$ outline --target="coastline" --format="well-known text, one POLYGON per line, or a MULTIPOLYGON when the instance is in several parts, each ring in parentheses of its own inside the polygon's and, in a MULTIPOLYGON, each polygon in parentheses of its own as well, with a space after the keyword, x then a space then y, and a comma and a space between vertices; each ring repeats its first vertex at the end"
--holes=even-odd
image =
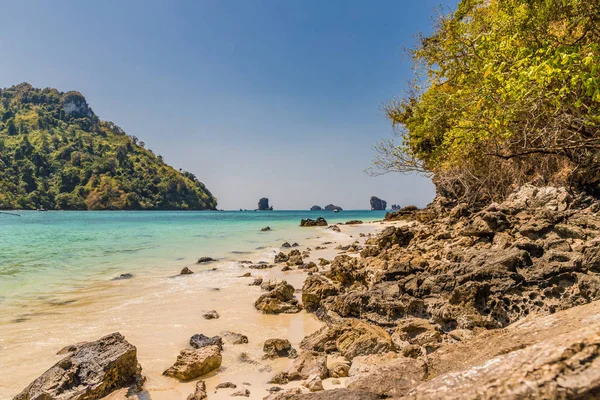
MULTIPOLYGON (((291 359, 261 360, 263 341, 272 338, 287 338, 296 349, 303 337, 317 330, 323 325, 314 315, 302 311, 297 314, 263 315, 254 308, 254 302, 262 293, 258 286, 247 286, 255 278, 285 280, 296 288, 296 298, 308 273, 304 270, 281 271, 282 263, 270 269, 252 270, 242 267, 239 261, 245 259, 270 262, 278 248, 268 248, 250 253, 234 254, 228 260, 202 266, 190 266, 196 273, 188 276, 177 276, 179 270, 172 270, 172 276, 142 276, 120 281, 106 281, 101 284, 81 288, 69 294, 66 300, 40 308, 32 320, 2 325, 3 334, 0 343, 7 365, 27 365, 28 369, 14 368, 0 379, 0 398, 11 398, 35 378, 61 358, 55 353, 65 346, 83 341, 90 341, 119 330, 138 350, 138 357, 147 378, 145 388, 152 399, 178 399, 186 397, 194 391, 195 381, 183 383, 161 375, 163 370, 172 364, 180 350, 187 347, 192 334, 201 333, 211 337, 227 330, 247 335, 250 343, 236 346, 227 345, 223 352, 223 363, 220 369, 204 377, 211 399, 229 398, 232 390, 220 389, 215 395, 214 388, 219 383, 230 381, 241 387, 242 382, 249 382, 250 398, 261 399, 269 393, 265 389, 274 386, 266 382, 273 376, 291 366, 291 359), (203 312, 215 309, 222 317, 209 321, 202 318, 203 312), (258 364, 240 363, 238 358, 242 351, 258 364), (205 279, 209 273, 212 278, 221 275, 221 282, 205 279), (251 278, 236 278, 246 272, 251 272, 251 278)), ((340 225, 340 234, 321 228, 300 228, 307 238, 300 243, 299 250, 313 249, 305 260, 316 262, 322 257, 331 260, 340 252, 333 248, 338 245, 346 245, 358 240, 362 243, 367 237, 359 238, 360 233, 375 233, 385 226, 378 222, 368 222, 360 225, 340 225), (314 250, 315 246, 327 241, 334 242, 322 250, 314 250)), ((111 394, 109 398, 122 398, 125 394, 121 391, 111 394)), ((292 382, 283 388, 297 387, 298 382, 292 382)), ((324 381, 325 387, 331 386, 330 382, 324 381)))

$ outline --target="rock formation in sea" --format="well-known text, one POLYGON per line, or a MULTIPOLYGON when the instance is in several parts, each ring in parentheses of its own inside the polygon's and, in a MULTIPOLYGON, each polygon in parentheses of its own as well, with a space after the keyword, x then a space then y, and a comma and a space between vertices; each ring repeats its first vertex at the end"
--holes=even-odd
POLYGON ((391 206, 391 210, 394 211, 398 210, 402 208, 401 206, 396 204, 392 204, 391 206))
POLYGON ((273 210, 273 206, 269 206, 269 199, 267 198, 261 198, 258 202, 258 210, 264 211, 265 210, 273 210))
POLYGON ((334 210, 343 211, 342 207, 331 204, 329 204, 324 207, 324 210, 331 211, 336 211, 334 210))
POLYGON ((312 211, 321 211, 322 209, 321 207, 317 205, 313 205, 310 209, 312 211))
POLYGON ((494 203, 482 208, 452 203, 440 196, 423 211, 412 207, 392 214, 388 220, 404 221, 404 225, 392 225, 367 240, 358 258, 343 254, 336 257, 326 269, 308 276, 302 290, 302 306, 327 324, 301 342, 298 357, 290 369, 272 378, 272 382, 282 384, 294 379, 304 379, 303 388, 271 394, 268 399, 408 399, 551 398, 574 399, 595 398, 600 389, 600 260, 600 200, 582 194, 573 195, 563 188, 523 186, 500 204, 494 203), (321 389, 320 379, 348 375, 347 388, 314 394, 302 393, 321 389), (326 357, 327 373, 320 368, 322 357, 326 357))
POLYGON ((387 202, 375 196, 370 197, 370 202, 371 210, 385 210, 387 206, 387 202))

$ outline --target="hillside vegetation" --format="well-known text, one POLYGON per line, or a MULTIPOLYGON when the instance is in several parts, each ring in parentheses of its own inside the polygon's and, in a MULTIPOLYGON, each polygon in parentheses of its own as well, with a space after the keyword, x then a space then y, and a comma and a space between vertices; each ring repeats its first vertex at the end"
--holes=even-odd
POLYGON ((378 145, 379 156, 375 161, 374 172, 419 172, 431 175, 439 193, 450 198, 472 202, 501 201, 517 187, 526 183, 565 186, 600 196, 600 0, 462 0, 454 13, 439 16, 432 36, 421 36, 416 47, 411 51, 417 76, 404 97, 392 102, 387 109, 389 118, 398 129, 399 142, 385 141, 378 145))
POLYGON ((216 209, 217 201, 207 188, 191 173, 177 171, 148 149, 134 136, 129 136, 112 122, 102 121, 94 114, 81 94, 74 91, 63 93, 55 89, 37 89, 26 83, 0 90, 0 209, 54 209, 77 210, 154 209, 216 209))

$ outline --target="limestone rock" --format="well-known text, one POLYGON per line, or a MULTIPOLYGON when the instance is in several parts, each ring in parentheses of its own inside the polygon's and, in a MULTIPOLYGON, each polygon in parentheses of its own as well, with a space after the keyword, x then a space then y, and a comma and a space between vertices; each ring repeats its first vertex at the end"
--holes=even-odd
POLYGON ((298 302, 294 297, 294 287, 283 281, 274 286, 268 293, 264 294, 257 299, 255 303, 255 308, 266 314, 295 313, 299 312, 302 308, 298 302))
POLYGON ((53 399, 60 400, 74 399, 79 400, 93 400, 102 398, 114 391, 122 388, 133 387, 140 389, 143 382, 141 374, 141 368, 138 363, 136 347, 127 342, 121 334, 115 333, 103 337, 96 341, 77 345, 72 353, 60 361, 35 380, 19 394, 13 400, 53 399))
POLYGON ((373 196, 370 198, 370 202, 371 210, 385 210, 387 206, 387 202, 378 198, 379 197, 373 196))
POLYGON ((208 319, 218 319, 219 317, 219 315, 217 311, 216 310, 213 310, 206 312, 203 314, 203 318, 208 319))
POLYGON ((221 351, 218 345, 211 345, 199 349, 191 350, 186 349, 181 351, 174 365, 163 372, 163 375, 175 378, 184 381, 188 381, 207 374, 220 367, 222 360, 221 351))
POLYGON ((189 343, 193 348, 198 349, 208 346, 217 346, 222 350, 223 343, 222 338, 218 336, 210 337, 206 336, 202 334, 194 334, 190 339, 189 343))
POLYGON ((195 388, 195 392, 187 397, 187 400, 206 400, 208 397, 206 389, 206 385, 204 381, 198 381, 195 388))
POLYGON ((249 342, 247 336, 242 334, 229 331, 225 331, 220 333, 220 334, 225 341, 226 343, 233 344, 245 344, 249 342))
POLYGON ((269 359, 281 357, 288 357, 293 358, 296 354, 296 353, 288 339, 269 339, 265 341, 263 347, 263 351, 265 354, 263 358, 269 359))
POLYGON ((195 273, 192 270, 187 267, 185 267, 181 270, 180 275, 189 275, 195 273))
POLYGON ((308 379, 312 375, 316 375, 321 379, 325 379, 328 377, 327 356, 316 352, 308 351, 302 351, 294 361, 291 367, 287 372, 288 379, 291 381, 296 380, 303 380, 308 379))
POLYGON ((315 220, 311 219, 302 219, 299 226, 304 227, 325 226, 328 226, 327 222, 324 218, 320 217, 315 220))

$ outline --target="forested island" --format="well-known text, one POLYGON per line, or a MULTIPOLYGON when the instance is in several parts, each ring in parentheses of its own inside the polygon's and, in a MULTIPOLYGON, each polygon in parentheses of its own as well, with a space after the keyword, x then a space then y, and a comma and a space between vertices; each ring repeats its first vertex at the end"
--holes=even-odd
POLYGON ((127 135, 123 130, 112 122, 100 120, 88 105, 86 99, 78 92, 72 91, 64 93, 52 88, 36 89, 26 82, 0 91, 0 209, 116 210, 195 210, 216 209, 217 201, 208 189, 190 172, 178 171, 164 162, 161 156, 144 147, 144 143, 134 136, 127 135))

